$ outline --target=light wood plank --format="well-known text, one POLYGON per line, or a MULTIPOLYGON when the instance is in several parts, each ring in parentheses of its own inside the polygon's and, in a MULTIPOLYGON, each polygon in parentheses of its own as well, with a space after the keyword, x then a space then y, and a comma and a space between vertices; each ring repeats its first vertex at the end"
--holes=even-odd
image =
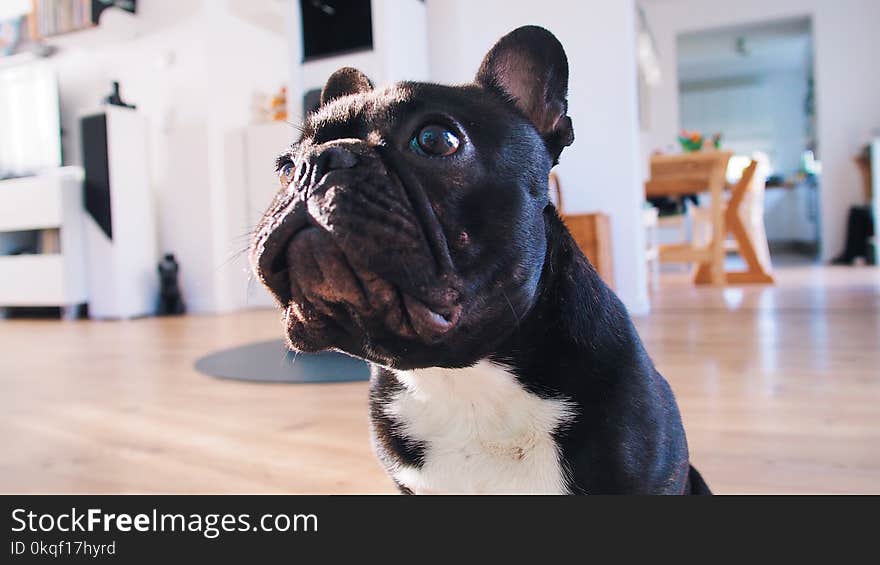
POLYGON ((706 180, 696 179, 679 179, 671 178, 667 179, 648 180, 644 183, 646 195, 646 197, 671 196, 675 196, 697 194, 706 190, 708 186, 706 180))
POLYGON ((661 244, 659 247, 659 255, 662 261, 681 263, 696 262, 706 262, 710 261, 712 257, 710 249, 695 247, 690 244, 661 244))

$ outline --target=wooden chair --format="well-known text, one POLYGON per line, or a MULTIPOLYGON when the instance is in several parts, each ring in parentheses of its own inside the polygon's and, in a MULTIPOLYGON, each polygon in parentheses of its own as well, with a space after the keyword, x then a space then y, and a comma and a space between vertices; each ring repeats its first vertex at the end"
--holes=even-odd
POLYGON ((599 213, 568 214, 564 211, 561 184, 557 173, 551 171, 549 181, 550 192, 556 196, 556 206, 562 219, 575 241, 598 273, 609 287, 614 288, 613 258, 612 260, 610 220, 607 214, 599 213))
MULTIPOLYGON (((739 182, 732 188, 732 192, 736 192, 738 185, 745 185, 745 191, 739 211, 740 218, 754 250, 756 256, 764 271, 769 273, 772 269, 768 242, 763 218, 764 214, 765 181, 769 167, 769 159, 764 153, 755 153, 750 164, 756 165, 755 170, 744 169, 739 182)), ((710 236, 711 226, 708 210, 703 206, 692 208, 692 213, 694 240, 699 244, 705 244, 710 236)), ((725 243, 725 251, 740 253, 740 243, 729 233, 725 243)))
POLYGON ((643 226, 645 230, 645 260, 648 268, 649 280, 649 288, 653 290, 657 290, 659 286, 659 278, 660 274, 659 265, 659 244, 658 240, 659 218, 658 209, 652 206, 643 209, 643 226))
MULTIPOLYGON (((708 187, 712 199, 706 217, 712 230, 707 245, 701 246, 692 241, 683 244, 662 246, 660 252, 661 260, 673 262, 693 262, 698 264, 694 277, 694 283, 701 284, 774 283, 769 271, 769 252, 764 260, 760 259, 749 231, 743 221, 740 209, 750 187, 758 164, 754 161, 745 169, 739 182, 733 187, 728 187, 725 179, 727 165, 733 153, 717 151, 704 151, 690 154, 653 156, 651 163, 651 180, 645 183, 646 196, 663 196, 703 192, 708 187), (747 269, 741 272, 725 272, 726 238, 728 233, 732 234, 736 242, 736 249, 746 263, 747 269), (725 201, 724 192, 726 188, 731 188, 731 197, 725 201)), ((758 238, 765 244, 766 235, 758 238)))
MULTIPOLYGON (((747 267, 745 271, 725 273, 727 283, 773 283, 774 279, 770 273, 770 263, 768 245, 763 223, 763 181, 755 178, 759 163, 753 159, 743 171, 740 179, 731 189, 731 195, 724 208, 725 234, 732 234, 732 240, 725 239, 725 251, 729 250, 737 252, 744 260, 747 267)), ((702 207, 696 207, 694 213, 695 226, 711 226, 708 211, 702 207)), ((710 274, 706 265, 700 265, 695 275, 695 283, 709 283, 710 274)), ((695 233, 706 231, 696 227, 695 233)))
MULTIPOLYGON (((657 233, 661 232, 679 242, 684 242, 689 240, 690 226, 691 222, 690 211, 693 206, 686 202, 681 212, 669 215, 659 216, 658 210, 657 225, 657 233)), ((687 272, 692 264, 682 262, 680 263, 671 261, 667 258, 666 262, 681 265, 683 271, 687 272)), ((656 266, 659 270, 660 256, 660 245, 658 241, 656 266)))
POLYGON ((692 241, 661 245, 660 250, 660 260, 664 262, 683 263, 695 263, 709 266, 712 284, 721 285, 725 284, 724 267, 724 218, 722 198, 725 185, 725 175, 728 162, 733 153, 724 151, 701 151, 701 152, 667 155, 654 155, 651 159, 651 178, 645 184, 646 197, 663 196, 680 196, 699 193, 708 190, 711 196, 712 239, 710 245, 703 247, 696 247, 692 241))

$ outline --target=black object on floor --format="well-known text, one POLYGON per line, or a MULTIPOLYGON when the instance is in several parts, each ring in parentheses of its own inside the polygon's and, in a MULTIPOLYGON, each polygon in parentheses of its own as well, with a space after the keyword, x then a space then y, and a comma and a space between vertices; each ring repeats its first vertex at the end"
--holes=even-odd
POLYGON ((852 206, 850 210, 847 225, 846 245, 843 253, 833 260, 834 264, 844 265, 851 264, 856 257, 864 257, 869 264, 873 262, 873 254, 869 252, 869 241, 875 232, 872 210, 871 206, 852 206))
POLYGON ((313 354, 296 353, 289 351, 282 340, 271 340, 249 344, 219 351, 198 359, 194 367, 201 373, 220 378, 261 382, 286 383, 319 383, 365 381, 369 379, 369 367, 364 361, 340 353, 328 352, 313 354))
POLYGON ((185 313, 186 308, 181 293, 178 281, 179 265, 173 254, 167 253, 157 266, 160 282, 160 293, 156 312, 158 316, 177 315, 181 315, 185 313))

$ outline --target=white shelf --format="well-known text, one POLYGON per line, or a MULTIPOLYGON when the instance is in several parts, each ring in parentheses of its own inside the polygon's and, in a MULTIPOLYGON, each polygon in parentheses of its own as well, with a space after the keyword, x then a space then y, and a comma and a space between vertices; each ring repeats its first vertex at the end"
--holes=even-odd
POLYGON ((32 255, 22 255, 0 256, 0 281, 2 281, 2 305, 7 306, 54 306, 77 303, 81 297, 71 294, 69 286, 65 284, 65 277, 62 254, 34 254, 32 255))
POLYGON ((2 192, 1 196, 4 205, 0 207, 0 231, 16 231, 46 229, 60 227, 62 222, 61 195, 62 186, 52 174, 1 181, 2 192))
POLYGON ((0 69, 13 66, 32 62, 38 59, 37 55, 33 53, 24 52, 18 54, 0 57, 0 69))
POLYGON ((82 171, 76 167, 64 167, 31 177, 0 181, 0 238, 14 239, 21 231, 57 229, 61 253, 43 254, 0 255, 0 307, 30 306, 72 306, 87 302, 87 292, 85 278, 85 257, 83 240, 82 171))

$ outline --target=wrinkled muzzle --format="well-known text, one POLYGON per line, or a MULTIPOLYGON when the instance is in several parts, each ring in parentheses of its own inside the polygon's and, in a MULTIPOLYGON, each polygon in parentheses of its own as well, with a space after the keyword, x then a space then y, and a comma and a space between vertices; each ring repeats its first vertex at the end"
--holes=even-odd
POLYGON ((279 194, 262 222, 252 248, 252 262, 257 275, 287 311, 288 336, 294 348, 310 351, 334 347, 341 348, 352 339, 367 344, 390 334, 430 344, 442 338, 456 326, 460 315, 459 288, 453 271, 444 234, 423 190, 415 179, 400 178, 392 158, 358 140, 341 140, 319 146, 298 160, 288 189, 279 194))

